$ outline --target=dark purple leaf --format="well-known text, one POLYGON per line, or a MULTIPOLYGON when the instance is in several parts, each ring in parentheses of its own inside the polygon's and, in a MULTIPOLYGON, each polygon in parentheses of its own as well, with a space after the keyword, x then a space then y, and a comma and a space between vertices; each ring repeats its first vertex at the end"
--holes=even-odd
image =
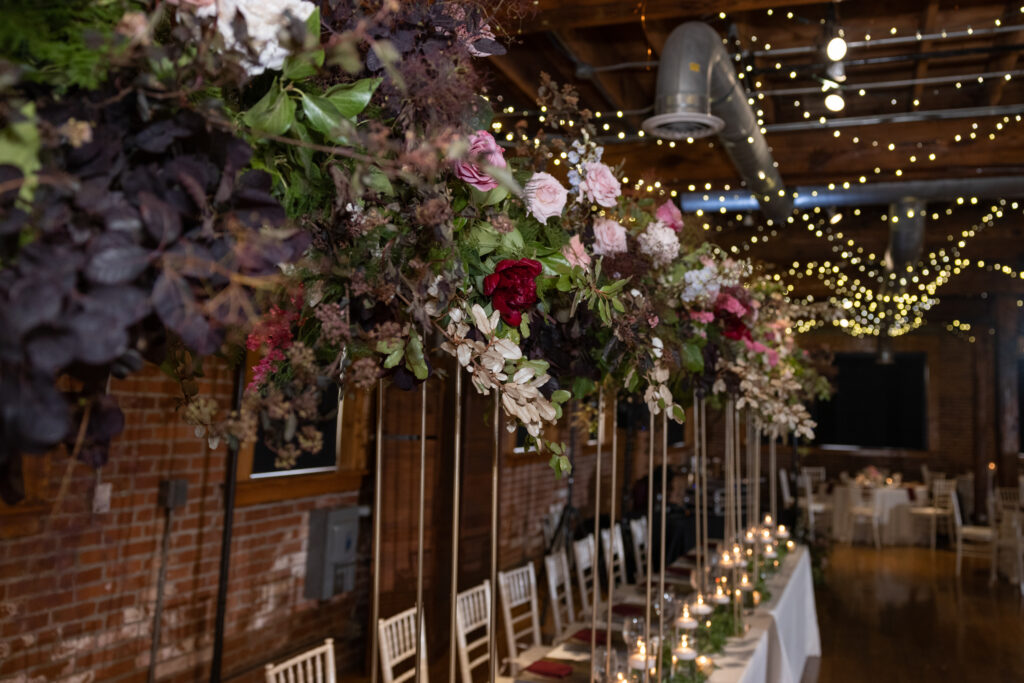
POLYGON ((60 314, 63 306, 64 294, 58 283, 31 278, 19 280, 11 289, 9 295, 9 304, 6 308, 6 323, 12 327, 15 336, 21 336, 41 324, 55 322, 60 314))
POLYGON ((17 412, 17 425, 23 449, 30 452, 41 452, 64 439, 71 426, 70 415, 65 398, 54 386, 47 376, 37 376, 32 379, 19 381, 14 407, 17 412))
POLYGON ((187 346, 198 353, 203 354, 213 353, 219 347, 221 338, 212 328, 201 312, 187 283, 179 276, 165 271, 158 277, 153 290, 153 305, 157 314, 165 325, 180 336, 187 346))
POLYGON ((107 464, 109 457, 110 441, 98 441, 83 445, 78 455, 78 460, 92 468, 97 469, 107 464))
POLYGON ((127 350, 128 340, 126 330, 112 314, 96 311, 83 311, 71 316, 67 325, 76 337, 76 346, 75 357, 81 362, 92 365, 103 365, 111 362, 127 350))
POLYGON ((22 178, 24 174, 16 167, 9 164, 0 164, 0 184, 12 183, 12 188, 0 194, 0 201, 5 203, 14 201, 20 191, 20 187, 14 187, 13 182, 22 178))
POLYGON ((473 48, 483 54, 491 56, 498 55, 503 55, 507 52, 505 47, 493 39, 485 38, 479 38, 471 43, 473 48))
POLYGON ((181 217, 177 210, 151 193, 143 191, 139 193, 138 198, 140 214, 149 234, 158 241, 161 245, 165 245, 176 240, 181 233, 182 226, 181 217))
POLYGON ((80 301, 85 311, 92 311, 104 312, 116 318, 119 324, 126 327, 138 322, 151 312, 151 307, 147 293, 141 289, 129 286, 101 286, 90 289, 87 296, 82 297, 80 301))
POLYGON ((191 131, 174 120, 163 120, 150 125, 132 139, 135 146, 147 152, 156 153, 163 153, 177 139, 188 135, 191 131))
POLYGON ((11 209, 5 211, 6 215, 0 214, 0 236, 12 235, 20 231, 26 224, 28 216, 22 209, 11 209))
POLYGON ((101 395, 94 399, 87 429, 86 437, 98 441, 108 441, 122 432, 125 422, 124 414, 117 404, 116 399, 108 395, 101 395))
POLYGON ((93 283, 110 285, 130 282, 140 275, 149 265, 150 255, 146 250, 134 244, 123 244, 106 246, 94 252, 85 267, 85 275, 93 283))
POLYGON ((75 355, 77 340, 75 335, 65 328, 50 326, 38 327, 28 334, 24 342, 25 353, 32 367, 41 372, 54 375, 60 370, 70 364, 75 355))

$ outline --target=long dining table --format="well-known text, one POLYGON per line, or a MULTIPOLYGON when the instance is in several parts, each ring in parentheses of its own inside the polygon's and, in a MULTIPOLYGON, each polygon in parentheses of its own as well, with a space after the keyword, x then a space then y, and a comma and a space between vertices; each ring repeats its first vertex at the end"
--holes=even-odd
MULTIPOLYGON (((779 572, 768 578, 765 585, 771 596, 744 618, 745 633, 741 637, 730 638, 722 652, 710 655, 715 665, 707 683, 799 683, 808 659, 822 655, 815 607, 810 557, 807 547, 797 545, 786 557, 779 572)), ((553 647, 541 661, 569 667, 572 673, 560 678, 524 670, 514 677, 515 682, 550 683, 561 680, 565 683, 590 683, 589 643, 571 639, 553 647)), ((623 665, 626 660, 625 648, 618 630, 611 635, 617 650, 617 661, 623 665)))

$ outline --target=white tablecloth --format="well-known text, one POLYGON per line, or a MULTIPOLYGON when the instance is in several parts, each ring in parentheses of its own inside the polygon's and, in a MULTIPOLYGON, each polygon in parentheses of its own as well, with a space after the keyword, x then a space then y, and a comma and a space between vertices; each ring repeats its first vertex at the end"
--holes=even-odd
POLYGON ((745 622, 751 628, 743 638, 730 640, 722 653, 715 657, 716 668, 709 679, 709 683, 799 683, 808 657, 821 656, 820 638, 816 614, 809 554, 805 547, 798 546, 787 558, 782 570, 767 581, 767 588, 772 594, 772 599, 758 608, 745 622))
MULTIPOLYGON (((913 497, 906 487, 881 487, 873 490, 880 497, 881 527, 881 541, 883 545, 903 545, 928 544, 930 537, 930 525, 910 514, 910 508, 927 504, 927 488, 915 485, 913 497)), ((872 539, 870 523, 855 525, 851 510, 854 506, 871 504, 869 491, 857 486, 836 486, 832 494, 833 522, 833 538, 845 542, 852 542, 855 538, 872 539)))

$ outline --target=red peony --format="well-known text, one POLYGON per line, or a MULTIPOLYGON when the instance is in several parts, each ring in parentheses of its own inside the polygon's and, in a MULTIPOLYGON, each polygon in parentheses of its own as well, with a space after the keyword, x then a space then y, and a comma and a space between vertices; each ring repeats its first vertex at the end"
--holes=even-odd
POLYGON ((490 296, 494 307, 500 312, 502 320, 512 326, 518 326, 522 319, 521 312, 537 302, 535 278, 542 272, 542 265, 537 261, 525 258, 517 260, 506 259, 498 263, 493 274, 486 277, 484 281, 484 294, 490 296))
POLYGON ((731 317, 725 320, 724 329, 724 336, 729 339, 738 341, 742 339, 747 340, 751 339, 751 332, 748 326, 743 323, 739 318, 731 317))

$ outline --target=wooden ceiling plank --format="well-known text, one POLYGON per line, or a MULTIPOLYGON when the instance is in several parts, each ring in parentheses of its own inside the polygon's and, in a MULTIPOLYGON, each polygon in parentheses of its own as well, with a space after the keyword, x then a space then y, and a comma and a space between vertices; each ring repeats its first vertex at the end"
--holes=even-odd
MULTIPOLYGON (((538 4, 539 10, 535 18, 522 22, 521 33, 528 33, 551 30, 621 24, 639 22, 642 8, 646 19, 662 19, 716 15, 721 12, 729 14, 737 12, 772 9, 780 5, 778 0, 691 0, 687 2, 676 0, 648 0, 644 2, 629 2, 609 0, 540 0, 538 4)), ((800 6, 821 4, 821 0, 786 0, 785 6, 800 6)))
MULTIPOLYGON (((925 10, 920 30, 922 34, 929 35, 935 31, 938 9, 938 0, 930 0, 925 10)), ((920 82, 927 75, 928 65, 928 59, 921 59, 916 63, 914 77, 918 82, 914 84, 910 107, 913 108, 912 102, 919 100, 924 90, 924 84, 920 82)), ((918 53, 923 54, 931 50, 932 40, 921 40, 918 47, 918 53)))

